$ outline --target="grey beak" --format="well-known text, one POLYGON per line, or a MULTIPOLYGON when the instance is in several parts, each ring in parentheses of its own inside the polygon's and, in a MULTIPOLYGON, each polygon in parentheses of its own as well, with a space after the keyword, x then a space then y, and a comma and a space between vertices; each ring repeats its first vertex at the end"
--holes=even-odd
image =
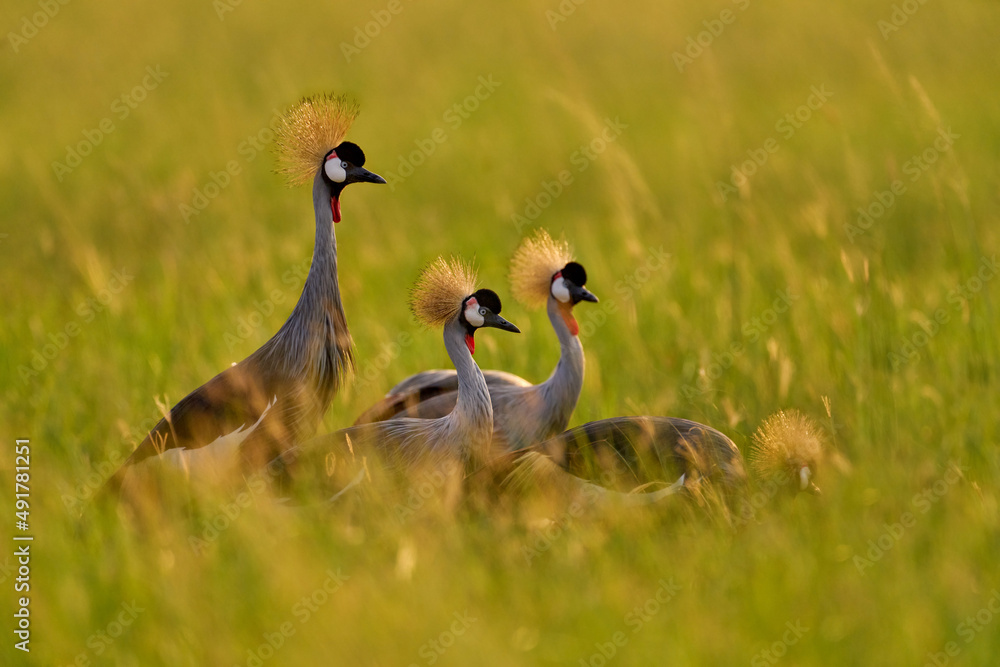
POLYGON ((368 182, 378 184, 386 184, 386 180, 380 176, 362 167, 358 167, 354 166, 347 173, 347 182, 368 182))
POLYGON ((598 297, 585 288, 575 285, 571 285, 569 288, 570 294, 574 301, 574 303, 581 301, 586 301, 596 303, 600 302, 599 301, 598 297))
POLYGON ((488 311, 484 318, 484 322, 483 327, 491 327, 514 333, 521 333, 517 327, 502 317, 498 315, 488 311))

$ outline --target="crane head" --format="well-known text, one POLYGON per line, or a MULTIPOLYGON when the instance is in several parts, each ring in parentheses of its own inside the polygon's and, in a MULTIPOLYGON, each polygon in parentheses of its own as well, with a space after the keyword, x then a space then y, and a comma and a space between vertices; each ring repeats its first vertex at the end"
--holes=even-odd
POLYGON ((459 316, 459 321, 465 328, 465 341, 471 355, 475 352, 474 334, 477 329, 485 327, 491 327, 515 333, 521 333, 517 327, 499 315, 502 305, 499 298, 494 291, 483 288, 465 298, 459 316))
POLYGON ((571 261, 552 276, 550 288, 550 296, 560 304, 560 312, 566 325, 574 336, 579 334, 579 326, 572 314, 572 307, 582 301, 597 303, 599 298, 584 287, 587 280, 586 271, 581 264, 571 261))
POLYGON ((751 467, 762 482, 773 483, 786 488, 793 494, 802 492, 819 495, 821 490, 813 481, 825 457, 826 442, 820 427, 810 418, 795 410, 782 410, 768 417, 754 435, 749 458, 751 467))
POLYGON ((359 182, 367 182, 379 184, 386 184, 385 179, 364 168, 365 156, 360 147, 351 142, 344 141, 336 147, 327 152, 323 159, 322 171, 324 180, 330 189, 332 217, 335 224, 341 220, 341 214, 339 197, 344 188, 349 184, 359 182))

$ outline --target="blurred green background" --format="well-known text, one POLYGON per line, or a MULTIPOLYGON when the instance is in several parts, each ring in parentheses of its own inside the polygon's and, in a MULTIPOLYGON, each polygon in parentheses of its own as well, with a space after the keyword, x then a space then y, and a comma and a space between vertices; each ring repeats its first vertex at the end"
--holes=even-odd
MULTIPOLYGON (((998 549, 998 305, 1000 6, 986 2, 676 2, 341 3, 170 0, 153 4, 8 2, 1 9, 6 42, 0 66, 0 279, 5 289, 0 349, 3 495, 13 499, 14 438, 32 442, 32 653, 13 650, 14 558, 0 555, 4 664, 243 665, 992 664, 1000 650, 998 549), (392 186, 349 189, 338 234, 345 307, 357 345, 359 381, 334 401, 324 428, 343 427, 401 377, 448 363, 439 335, 415 326, 406 307, 407 290, 422 265, 443 253, 477 258, 483 284, 506 295, 506 263, 523 234, 538 226, 571 239, 602 304, 578 308, 587 354, 587 379, 573 424, 621 414, 663 414, 701 420, 729 433, 743 450, 761 419, 781 408, 798 408, 821 420, 852 471, 820 470, 823 498, 763 502, 756 522, 740 529, 693 516, 666 519, 651 512, 560 518, 546 532, 508 512, 447 518, 429 509, 404 522, 276 513, 260 495, 225 522, 225 505, 200 508, 154 536, 126 531, 110 516, 78 527, 76 515, 97 484, 128 454, 167 405, 263 344, 291 311, 311 256, 314 225, 308 188, 286 189, 266 145, 270 118, 304 95, 324 91, 352 93, 363 109, 350 134, 392 186), (212 520, 227 528, 197 549, 187 536, 209 534, 212 520), (391 347, 409 332, 412 345, 391 347)), ((476 360, 541 382, 555 364, 559 349, 545 317, 508 299, 503 312, 525 333, 481 335, 476 360)))

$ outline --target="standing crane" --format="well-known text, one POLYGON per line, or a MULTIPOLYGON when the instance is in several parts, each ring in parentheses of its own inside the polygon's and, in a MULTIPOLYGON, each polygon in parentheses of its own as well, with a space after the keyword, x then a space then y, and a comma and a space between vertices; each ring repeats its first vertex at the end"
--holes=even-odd
POLYGON ((345 97, 322 95, 304 99, 284 116, 276 141, 280 170, 292 186, 312 181, 315 218, 315 246, 310 271, 299 299, 287 321, 273 337, 249 357, 227 369, 179 401, 151 431, 106 485, 107 492, 131 498, 144 487, 149 475, 160 466, 179 469, 193 481, 220 481, 242 470, 255 469, 313 433, 353 365, 353 345, 343 310, 337 272, 337 247, 333 224, 341 221, 340 198, 344 189, 353 182, 386 183, 383 178, 364 168, 365 156, 360 147, 343 139, 360 109, 345 97))
POLYGON ((486 381, 474 358, 476 330, 487 326, 520 334, 518 328, 500 316, 502 304, 496 293, 488 289, 477 289, 476 274, 470 266, 460 261, 439 258, 421 274, 411 294, 411 308, 417 319, 428 326, 442 326, 446 350, 456 370, 457 384, 455 408, 446 415, 434 419, 398 418, 348 428, 315 438, 284 453, 280 458, 281 478, 297 486, 311 488, 304 480, 311 479, 320 489, 341 488, 354 471, 354 451, 378 452, 389 468, 409 471, 417 467, 428 466, 461 475, 485 462, 492 438, 494 413, 486 381), (338 461, 346 461, 348 465, 337 465, 338 461))
MULTIPOLYGON (((582 389, 585 365, 583 348, 578 336, 579 326, 573 315, 573 308, 582 301, 598 303, 598 298, 585 288, 587 277, 584 267, 573 260, 572 250, 565 240, 555 241, 543 230, 524 240, 512 258, 510 272, 512 291, 517 299, 533 308, 545 305, 549 319, 560 344, 561 356, 548 380, 536 385, 516 375, 501 371, 484 371, 495 413, 493 447, 496 452, 521 449, 557 434, 565 429, 576 406, 582 389)), ((457 376, 453 370, 429 370, 409 377, 390 390, 386 397, 364 412, 354 424, 372 423, 401 416, 425 418, 436 418, 448 414, 457 404, 457 376)))

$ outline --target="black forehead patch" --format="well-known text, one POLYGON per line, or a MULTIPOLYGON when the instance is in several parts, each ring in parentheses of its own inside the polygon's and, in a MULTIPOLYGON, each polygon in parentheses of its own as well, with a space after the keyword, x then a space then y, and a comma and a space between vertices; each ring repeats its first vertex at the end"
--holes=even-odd
POLYGON ((563 278, 582 288, 586 284, 587 278, 586 271, 582 265, 576 262, 570 262, 561 270, 563 278))
POLYGON ((493 291, 489 289, 483 288, 474 293, 470 298, 474 297, 478 301, 479 305, 487 308, 495 314, 500 314, 502 306, 498 295, 493 291))
POLYGON ((344 141, 334 149, 339 158, 359 167, 364 165, 365 160, 365 156, 361 148, 352 142, 344 141))

